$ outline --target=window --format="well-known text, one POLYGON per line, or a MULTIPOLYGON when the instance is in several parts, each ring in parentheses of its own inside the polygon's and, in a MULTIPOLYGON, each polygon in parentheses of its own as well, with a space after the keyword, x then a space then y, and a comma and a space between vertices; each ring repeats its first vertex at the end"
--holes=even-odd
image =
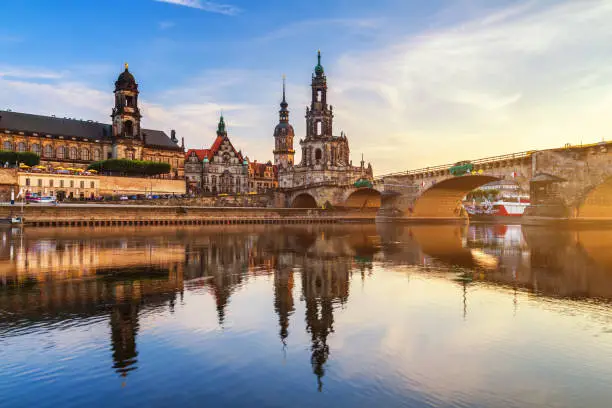
POLYGON ((316 135, 322 135, 322 123, 321 121, 317 121, 316 124, 316 135))
POLYGON ((133 123, 130 121, 126 121, 124 124, 124 135, 127 136, 133 136, 133 123))
POLYGON ((72 160, 76 160, 77 158, 77 149, 75 147, 71 147, 69 150, 69 158, 72 160))
POLYGON ((41 154, 41 148, 40 144, 35 144, 31 145, 31 151, 36 154, 39 155, 41 154))
POLYGON ((87 148, 83 148, 81 151, 81 160, 88 161, 90 160, 90 152, 87 148))
POLYGON ((11 151, 13 150, 13 146, 11 142, 9 141, 5 141, 3 144, 3 150, 7 151, 11 151))
POLYGON ((43 181, 42 179, 38 179, 37 181, 37 185, 40 187, 42 187, 42 181, 43 181))
POLYGON ((65 157, 65 148, 62 146, 61 146, 57 148, 57 150, 56 155, 58 159, 64 159, 65 157))
POLYGON ((321 149, 316 149, 315 152, 315 160, 320 161, 322 157, 322 153, 321 149))
POLYGON ((95 182, 91 181, 90 184, 90 188, 93 189, 95 188, 95 182))
POLYGON ((44 148, 44 157, 50 158, 53 157, 53 147, 50 145, 46 145, 44 148))
POLYGON ((54 187, 54 181, 55 180, 51 179, 49 181, 49 187, 54 187))
POLYGON ((23 142, 19 142, 17 145, 17 151, 20 152, 25 152, 26 150, 26 144, 23 142))
POLYGON ((318 90, 317 93, 317 102, 321 102, 322 100, 322 90, 318 90))
POLYGON ((70 188, 73 188, 74 186, 74 181, 72 180, 70 180, 70 188))
POLYGON ((93 152, 93 159, 94 161, 98 161, 101 160, 101 153, 100 149, 94 149, 93 152))
POLYGON ((28 178, 25 179, 25 184, 26 186, 30 186, 30 179, 28 178))
POLYGON ((80 181, 80 188, 83 189, 85 188, 85 183, 84 181, 80 181))
POLYGON ((64 180, 60 180, 60 187, 63 188, 64 186, 64 180))

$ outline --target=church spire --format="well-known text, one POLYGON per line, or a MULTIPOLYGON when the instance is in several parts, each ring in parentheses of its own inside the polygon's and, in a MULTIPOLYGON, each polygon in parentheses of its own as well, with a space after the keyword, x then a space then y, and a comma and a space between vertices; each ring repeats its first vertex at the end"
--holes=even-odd
POLYGON ((218 125, 217 134, 219 136, 225 136, 227 135, 225 122, 224 119, 222 112, 220 118, 218 125))
POLYGON ((286 100, 286 78, 284 74, 283 77, 283 84, 282 101, 280 105, 281 108, 279 112, 280 122, 288 122, 289 118, 288 104, 286 100))

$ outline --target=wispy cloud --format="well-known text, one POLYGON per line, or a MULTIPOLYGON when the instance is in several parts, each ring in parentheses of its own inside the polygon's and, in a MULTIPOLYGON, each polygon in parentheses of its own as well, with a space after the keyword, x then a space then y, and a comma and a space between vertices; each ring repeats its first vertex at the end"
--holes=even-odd
POLYGON ((171 21, 162 21, 158 23, 158 25, 159 29, 164 30, 165 30, 169 29, 175 26, 175 23, 171 21))
POLYGON ((62 77, 62 73, 45 69, 17 67, 3 66, 0 65, 0 78, 27 79, 58 79, 62 77))
POLYGON ((381 19, 367 18, 329 18, 325 19, 314 19, 298 21, 274 30, 256 39, 258 41, 269 41, 283 39, 292 36, 300 36, 306 33, 311 33, 316 27, 334 27, 335 31, 342 27, 343 30, 352 29, 360 31, 365 30, 379 28, 382 23, 381 19))
POLYGON ((201 10, 213 13, 217 13, 227 15, 235 15, 243 11, 239 7, 232 5, 228 4, 224 4, 211 1, 201 0, 156 0, 154 1, 168 3, 172 4, 201 10))
POLYGON ((612 138, 612 123, 604 106, 612 97, 612 55, 608 48, 612 38, 612 4, 608 1, 595 0, 583 2, 565 1, 552 5, 533 1, 518 3, 515 7, 496 11, 475 20, 399 39, 372 52, 348 52, 334 65, 329 66, 328 72, 340 74, 330 77, 330 86, 337 109, 337 121, 350 133, 352 146, 367 152, 381 171, 425 166, 537 148, 612 138), (388 144, 403 154, 391 155, 373 134, 384 134, 388 144), (367 121, 367 117, 385 119, 367 121))

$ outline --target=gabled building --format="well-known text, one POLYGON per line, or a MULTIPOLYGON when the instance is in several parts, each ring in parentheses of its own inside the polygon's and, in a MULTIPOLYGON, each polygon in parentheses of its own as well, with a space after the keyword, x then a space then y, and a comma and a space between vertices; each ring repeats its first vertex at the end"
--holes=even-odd
POLYGON ((278 169, 278 165, 273 165, 271 161, 264 163, 260 163, 255 160, 254 162, 249 162, 249 192, 262 193, 278 187, 277 177, 278 169))
POLYGON ((221 116, 218 126, 217 135, 210 149, 189 149, 185 154, 185 175, 188 192, 195 194, 215 194, 224 193, 228 194, 245 193, 249 192, 248 176, 248 163, 240 152, 234 148, 227 134, 224 118, 221 116))
POLYGON ((139 93, 138 84, 126 64, 125 69, 118 77, 115 83, 114 97, 115 103, 111 115, 111 124, 101 123, 89 120, 81 120, 16 112, 8 110, 0 110, 0 149, 6 151, 33 152, 41 156, 41 164, 56 167, 86 168, 91 162, 112 158, 165 162, 171 165, 171 176, 183 177, 184 143, 179 144, 175 130, 171 131, 169 137, 164 131, 144 128, 141 125, 142 117, 138 101, 139 93))

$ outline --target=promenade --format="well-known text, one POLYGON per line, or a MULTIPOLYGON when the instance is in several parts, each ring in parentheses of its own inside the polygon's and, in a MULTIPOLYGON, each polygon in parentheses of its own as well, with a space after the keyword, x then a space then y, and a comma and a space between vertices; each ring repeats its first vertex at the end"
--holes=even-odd
POLYGON ((0 218, 23 215, 25 226, 55 226, 59 227, 74 226, 161 225, 215 225, 238 224, 300 224, 354 222, 374 222, 376 211, 305 209, 269 208, 235 207, 199 207, 108 204, 63 204, 57 205, 35 204, 21 206, 17 205, 1 204, 0 209, 0 218))

